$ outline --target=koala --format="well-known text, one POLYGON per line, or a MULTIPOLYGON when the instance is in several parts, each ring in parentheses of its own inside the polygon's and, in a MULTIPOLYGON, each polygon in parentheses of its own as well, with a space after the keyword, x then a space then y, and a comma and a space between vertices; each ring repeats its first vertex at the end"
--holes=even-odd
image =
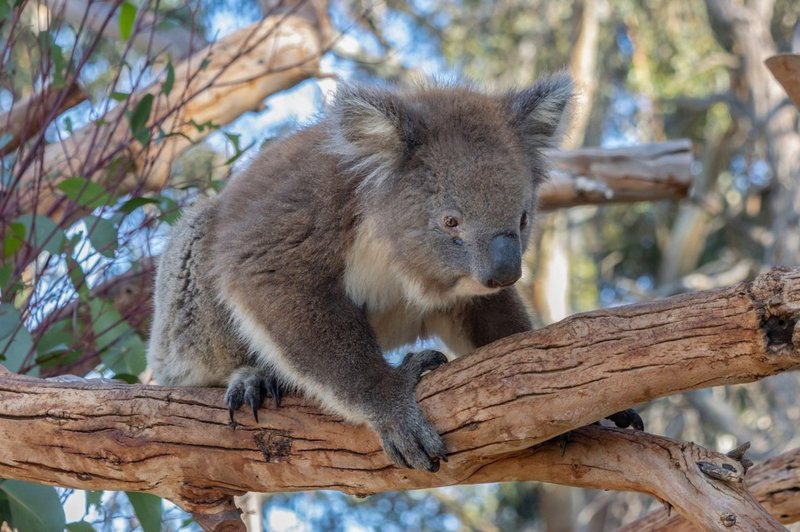
POLYGON ((175 226, 159 263, 155 291, 155 314, 147 359, 157 381, 169 385, 227 386, 225 400, 231 415, 246 402, 256 415, 261 403, 270 396, 278 405, 283 392, 295 390, 350 422, 365 423, 376 431, 387 454, 396 465, 435 471, 446 457, 444 442, 416 403, 415 387, 422 374, 447 362, 443 353, 429 350, 408 354, 397 368, 387 364, 383 353, 428 337, 437 337, 457 356, 503 337, 531 329, 531 321, 513 285, 521 277, 521 258, 529 239, 539 188, 548 175, 542 149, 552 145, 571 99, 572 84, 568 75, 553 74, 525 89, 492 96, 469 87, 435 85, 407 90, 345 86, 319 122, 265 148, 221 193, 190 208, 175 226))

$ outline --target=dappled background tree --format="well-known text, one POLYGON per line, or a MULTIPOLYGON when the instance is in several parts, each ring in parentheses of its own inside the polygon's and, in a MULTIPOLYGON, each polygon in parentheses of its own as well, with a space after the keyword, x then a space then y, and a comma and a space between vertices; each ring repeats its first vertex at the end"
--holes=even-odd
MULTIPOLYGON (((528 83, 543 72, 567 67, 580 87, 579 103, 564 146, 624 146, 676 138, 692 139, 697 160, 691 197, 687 201, 580 207, 542 215, 523 278, 526 296, 543 324, 575 312, 734 283, 771 264, 800 265, 800 141, 796 112, 762 63, 772 53, 799 49, 800 25, 794 0, 571 1, 517 0, 447 2, 334 0, 330 3, 240 0, 182 2, 159 0, 97 2, 0 0, 0 114, 0 300, 0 363, 17 372, 48 377, 68 373, 147 382, 144 357, 154 262, 180 209, 200 195, 213 194, 266 141, 313 119, 339 77, 406 83, 418 76, 468 78, 498 88, 528 83), (274 20, 274 26, 253 26, 263 19, 274 20)), ((634 519, 654 503, 634 494, 581 491, 527 484, 507 484, 381 495, 362 500, 330 492, 255 497, 249 502, 273 527, 498 529, 603 530, 634 519)), ((747 439, 756 460, 800 445, 800 384, 791 373, 754 384, 698 391, 645 404, 643 412, 649 431, 726 450, 747 439)), ((169 506, 161 518, 155 496, 92 492, 84 494, 3 480, 0 484, 0 516, 22 529, 44 524, 58 528, 58 520, 38 523, 52 512, 25 512, 27 500, 51 509, 64 503, 72 519, 103 529, 138 524, 149 529, 185 527, 187 516, 169 506)))

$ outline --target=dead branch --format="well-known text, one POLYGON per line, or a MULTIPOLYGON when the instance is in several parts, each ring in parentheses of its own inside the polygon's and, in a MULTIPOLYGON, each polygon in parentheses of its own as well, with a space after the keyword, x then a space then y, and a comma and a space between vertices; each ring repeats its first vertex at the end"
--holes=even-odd
POLYGON ((681 139, 661 143, 614 149, 590 148, 548 152, 548 157, 554 166, 551 181, 542 187, 540 206, 544 209, 553 209, 577 205, 676 199, 685 197, 691 183, 691 167, 693 160, 690 140, 681 139))
POLYGON ((87 97, 84 91, 78 84, 74 83, 65 88, 66 94, 61 90, 52 87, 48 87, 13 104, 10 110, 0 115, 0 139, 10 135, 10 140, 0 147, 0 157, 10 153, 40 131, 52 117, 56 116, 84 101, 87 97), (53 109, 55 105, 59 105, 55 113, 53 109))
POLYGON ((791 100, 800 108, 800 54, 778 54, 767 59, 765 63, 777 81, 781 84, 791 100))
MULTIPOLYGON (((220 389, 134 386, 104 381, 53 382, 18 376, 0 376, 0 441, 0 475, 4 477, 90 489, 120 489, 150 492, 170 499, 193 513, 209 528, 224 526, 236 513, 231 497, 246 491, 279 492, 328 488, 359 494, 505 479, 538 480, 537 469, 523 470, 518 463, 503 470, 502 461, 548 439, 635 404, 689 389, 754 380, 799 366, 800 270, 774 269, 750 282, 723 289, 684 295, 660 301, 576 315, 538 331, 508 337, 450 363, 423 378, 417 394, 426 413, 445 437, 451 459, 438 474, 392 468, 370 429, 348 425, 297 398, 289 398, 280 409, 262 413, 259 424, 242 412, 235 431, 229 424, 220 389)), ((734 501, 716 502, 701 512, 682 496, 680 486, 713 484, 717 499, 734 498, 739 505, 735 523, 760 522, 759 529, 775 529, 743 503, 742 492, 722 485, 735 485, 742 468, 729 469, 718 457, 709 458, 705 480, 697 479, 701 451, 685 448, 680 452, 672 450, 679 459, 658 466, 685 470, 683 481, 665 471, 671 488, 651 487, 654 495, 672 504, 700 526, 721 529, 732 521, 716 512, 734 501)), ((644 489, 644 474, 607 486, 620 489, 644 489)), ((544 480, 579 484, 582 468, 570 465, 570 477, 547 476, 544 480)), ((614 461, 631 459, 631 450, 614 456, 614 461)), ((602 474, 591 482, 603 483, 602 474)))
MULTIPOLYGON (((782 523, 787 524, 800 521, 800 472, 800 448, 769 459, 749 470, 745 478, 745 484, 754 497, 768 512, 782 523)), ((665 511, 657 511, 649 514, 623 527, 620 531, 647 531, 694 532, 700 529, 679 515, 669 514, 665 511)))
POLYGON ((128 122, 124 117, 126 106, 118 105, 98 120, 67 138, 46 147, 40 164, 31 165, 22 172, 20 187, 23 191, 27 188, 36 193, 21 194, 19 212, 34 210, 55 216, 64 199, 52 190, 62 178, 79 175, 92 179, 103 179, 109 161, 118 151, 131 169, 115 192, 124 193, 140 187, 149 190, 160 190, 166 182, 171 165, 183 151, 213 130, 208 124, 224 125, 246 112, 260 108, 266 96, 291 87, 316 73, 326 38, 322 29, 328 22, 314 20, 299 14, 302 0, 295 0, 288 12, 282 11, 230 35, 194 54, 174 67, 174 84, 168 95, 162 92, 164 76, 152 85, 131 94, 129 101, 130 109, 149 93, 154 99, 148 125, 157 134, 159 130, 167 133, 155 149, 145 149, 132 137, 128 122), (47 175, 40 191, 32 185, 47 175))

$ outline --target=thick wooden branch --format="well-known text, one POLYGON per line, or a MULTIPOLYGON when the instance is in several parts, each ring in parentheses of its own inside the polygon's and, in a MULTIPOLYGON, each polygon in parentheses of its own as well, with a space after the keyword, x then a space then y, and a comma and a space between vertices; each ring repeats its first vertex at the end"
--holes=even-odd
MULTIPOLYGON (((757 465, 748 471, 745 478, 745 484, 750 492, 770 514, 785 524, 800 522, 800 449, 794 449, 757 465)), ((651 532, 661 531, 678 532, 696 532, 699 528, 678 514, 659 511, 648 514, 620 530, 632 532, 646 531, 651 532)))
POLYGON ((72 107, 84 101, 87 97, 84 91, 76 82, 65 89, 56 89, 52 87, 48 87, 19 101, 13 103, 11 109, 0 115, 0 137, 9 139, 0 148, 0 157, 10 153, 38 133, 51 120, 72 107), (57 109, 52 109, 57 105, 57 109))
POLYGON ((129 172, 115 192, 122 193, 141 187, 148 190, 160 190, 166 183, 171 165, 182 152, 214 129, 207 124, 224 125, 246 112, 260 108, 267 96, 288 88, 317 73, 320 58, 327 41, 327 21, 313 20, 305 8, 306 0, 292 0, 286 8, 260 22, 235 32, 175 65, 173 86, 168 95, 161 92, 166 74, 156 82, 131 94, 129 108, 133 107, 148 94, 154 98, 148 124, 153 130, 153 139, 161 129, 169 135, 146 149, 132 137, 124 106, 120 104, 102 117, 64 140, 46 147, 40 164, 32 164, 22 173, 20 187, 23 192, 18 208, 23 212, 31 210, 56 216, 64 197, 52 189, 64 178, 76 175, 98 180, 106 179, 109 158, 122 157, 128 164, 129 172), (34 187, 36 180, 46 179, 41 190, 34 187))
MULTIPOLYGON (((0 476, 76 487, 147 491, 167 498, 202 517, 208 527, 222 526, 235 512, 230 497, 246 491, 280 492, 315 489, 334 489, 359 494, 504 479, 539 479, 579 484, 580 467, 569 467, 573 475, 559 480, 536 469, 525 472, 517 466, 490 474, 494 463, 617 411, 654 398, 689 389, 754 380, 800 366, 800 328, 795 327, 800 313, 800 270, 774 270, 733 287, 578 315, 535 332, 511 336, 452 362, 426 376, 417 388, 422 407, 444 436, 451 459, 437 474, 392 468, 370 429, 348 425, 300 399, 290 397, 280 409, 266 407, 258 423, 241 411, 235 431, 229 424, 220 389, 141 386, 82 380, 58 382, 0 374, 0 442, 0 476)), ((671 477, 671 491, 653 487, 654 495, 669 502, 701 526, 708 526, 715 509, 708 505, 705 515, 697 515, 679 495, 682 480, 671 477)), ((714 484, 720 498, 740 497, 740 492, 714 484)), ((629 479, 626 489, 646 489, 642 475, 629 479)), ((669 462, 694 476, 691 459, 669 462)), ((615 455, 624 462, 632 453, 615 455)), ((694 450, 680 456, 700 457, 694 450)), ((604 482, 601 474, 593 482, 604 482)))
POLYGON ((542 187, 540 205, 544 209, 553 209, 578 205, 677 199, 685 197, 691 184, 691 167, 693 160, 690 140, 682 139, 661 143, 614 149, 588 148, 548 152, 548 157, 554 166, 551 181, 542 187))

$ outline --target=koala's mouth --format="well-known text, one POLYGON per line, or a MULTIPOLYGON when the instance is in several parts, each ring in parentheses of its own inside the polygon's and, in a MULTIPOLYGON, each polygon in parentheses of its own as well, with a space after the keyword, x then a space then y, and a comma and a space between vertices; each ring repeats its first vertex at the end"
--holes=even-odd
POLYGON ((451 291, 452 294, 458 296, 475 296, 490 295, 498 292, 504 287, 488 287, 471 276, 465 276, 458 279, 451 291))

